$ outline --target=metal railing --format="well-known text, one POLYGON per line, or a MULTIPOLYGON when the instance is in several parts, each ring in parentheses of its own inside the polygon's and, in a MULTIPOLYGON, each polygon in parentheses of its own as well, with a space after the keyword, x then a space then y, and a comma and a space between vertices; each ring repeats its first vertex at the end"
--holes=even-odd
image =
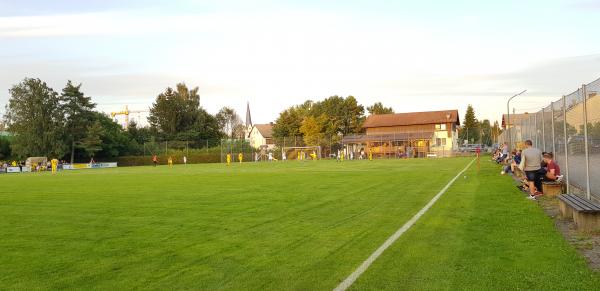
POLYGON ((511 148, 520 148, 525 140, 531 140, 535 146, 546 152, 553 152, 556 160, 565 176, 567 187, 567 192, 580 195, 589 199, 600 200, 600 78, 583 86, 570 94, 566 95, 550 104, 536 113, 531 113, 526 117, 511 121, 510 130, 505 130, 499 137, 499 142, 507 142, 512 139, 511 148))

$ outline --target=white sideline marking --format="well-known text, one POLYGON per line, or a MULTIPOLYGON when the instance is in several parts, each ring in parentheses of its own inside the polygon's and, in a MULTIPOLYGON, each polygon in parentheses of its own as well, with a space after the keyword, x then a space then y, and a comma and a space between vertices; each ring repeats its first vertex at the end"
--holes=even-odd
POLYGON ((390 237, 374 252, 351 274, 333 290, 336 291, 343 291, 350 287, 358 278, 361 274, 365 272, 372 263, 390 246, 404 233, 413 226, 416 221, 424 214, 428 211, 428 210, 448 189, 473 163, 476 160, 474 159, 460 172, 435 196, 417 213, 390 237))

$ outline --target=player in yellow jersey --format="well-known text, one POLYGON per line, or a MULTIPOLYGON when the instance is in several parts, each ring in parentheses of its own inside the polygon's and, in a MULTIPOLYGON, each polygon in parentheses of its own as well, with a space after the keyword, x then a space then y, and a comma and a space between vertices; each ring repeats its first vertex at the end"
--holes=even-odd
POLYGON ((313 160, 317 160, 317 155, 315 151, 313 151, 310 155, 312 159, 313 160))
POLYGON ((340 157, 340 161, 343 162, 344 160, 344 151, 341 151, 340 157))
POLYGON ((168 161, 169 168, 170 167, 174 166, 173 165, 173 160, 171 156, 169 156, 168 161))
POLYGON ((241 153, 239 153, 238 156, 239 163, 242 163, 243 159, 243 154, 241 153))
POLYGON ((368 156, 370 161, 372 161, 373 160, 373 156, 372 149, 369 149, 369 153, 368 156))
POLYGON ((51 160, 51 171, 53 175, 57 173, 58 162, 59 161, 55 158, 51 160))
POLYGON ((231 154, 229 153, 227 153, 226 158, 227 166, 229 166, 231 162, 231 154))

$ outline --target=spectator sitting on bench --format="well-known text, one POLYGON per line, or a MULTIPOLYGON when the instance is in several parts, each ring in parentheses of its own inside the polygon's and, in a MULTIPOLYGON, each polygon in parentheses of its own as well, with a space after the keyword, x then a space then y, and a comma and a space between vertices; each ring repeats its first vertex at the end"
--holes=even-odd
POLYGON ((529 199, 535 200, 537 196, 543 195, 541 191, 542 187, 542 183, 541 179, 543 174, 541 165, 542 163, 542 153, 540 149, 533 147, 532 140, 526 140, 525 143, 525 149, 522 153, 522 161, 524 165, 523 170, 527 178, 528 184, 528 188, 530 192, 529 199))
POLYGON ((521 162, 521 150, 517 150, 512 152, 512 160, 511 160, 509 165, 506 165, 501 173, 503 175, 507 173, 515 173, 515 168, 518 167, 521 162))
POLYGON ((497 158, 496 162, 499 164, 505 161, 508 157, 509 150, 508 148, 508 144, 506 143, 504 143, 501 148, 501 153, 499 157, 497 158))
POLYGON ((553 158, 553 153, 549 152, 543 154, 543 159, 546 165, 544 172, 545 172, 543 178, 544 181, 556 182, 560 182, 562 178, 560 170, 560 166, 557 164, 553 158))

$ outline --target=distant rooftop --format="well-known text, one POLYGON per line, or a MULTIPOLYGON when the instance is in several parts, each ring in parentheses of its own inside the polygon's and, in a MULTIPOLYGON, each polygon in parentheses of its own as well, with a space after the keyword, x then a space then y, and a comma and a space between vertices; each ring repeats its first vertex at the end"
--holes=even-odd
POLYGON ((428 124, 453 123, 460 125, 458 110, 445 110, 443 111, 415 112, 373 115, 368 116, 362 127, 365 128, 382 127, 415 125, 428 124))

